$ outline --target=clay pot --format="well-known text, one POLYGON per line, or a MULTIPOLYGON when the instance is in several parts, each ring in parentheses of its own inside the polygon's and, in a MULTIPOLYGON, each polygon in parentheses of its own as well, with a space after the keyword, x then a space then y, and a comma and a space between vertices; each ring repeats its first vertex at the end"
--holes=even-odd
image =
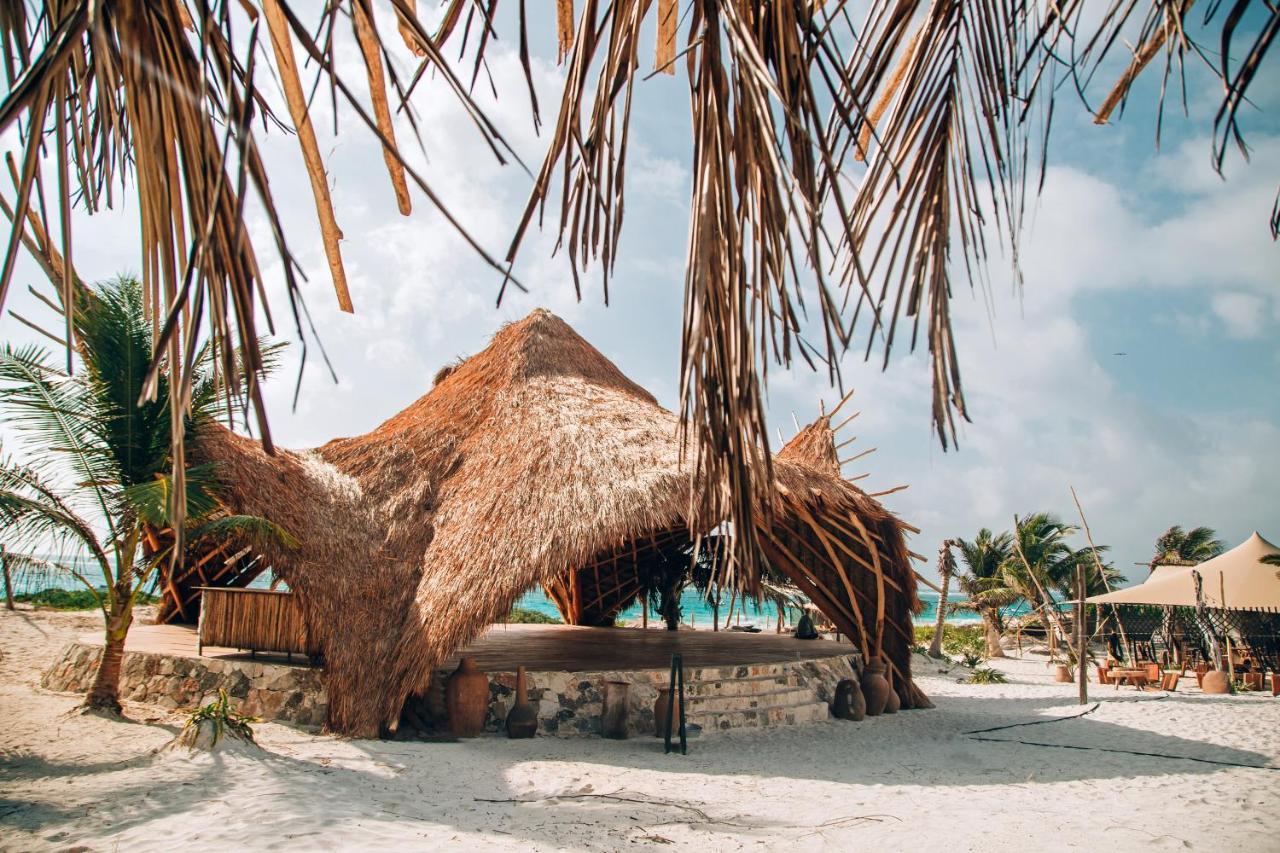
POLYGON ((1056 666, 1055 677, 1055 682, 1068 683, 1073 681, 1069 666, 1065 664, 1059 664, 1056 666))
POLYGON ((607 681, 605 684, 601 722, 601 736, 612 739, 626 739, 628 735, 629 682, 621 681, 607 681))
POLYGON ((527 677, 525 667, 519 665, 517 672, 515 695, 515 703, 510 710, 506 718, 506 730, 509 738, 514 739, 533 738, 537 731, 537 712, 527 700, 527 677))
POLYGON ((864 719, 866 711, 866 701, 858 682, 853 679, 842 679, 837 683, 834 701, 832 707, 832 715, 839 719, 858 721, 864 719))
MULTIPOLYGON (((665 737, 664 727, 667 717, 668 709, 673 703, 670 687, 658 687, 658 695, 653 708, 655 736, 660 737, 665 737)), ((673 737, 678 736, 680 720, 680 707, 678 696, 674 701, 674 705, 671 709, 671 723, 670 732, 673 737)))
POLYGON ((1230 692, 1230 681, 1227 672, 1220 670, 1212 670, 1205 673, 1201 681, 1201 687, 1204 693, 1209 694, 1226 694, 1230 692))
POLYGON ((878 716, 883 713, 892 690, 885 676, 886 667, 879 657, 871 657, 866 662, 861 683, 861 689, 865 699, 865 716, 878 716))
POLYGON ((475 737, 483 732, 489 701, 489 685, 487 676, 478 670, 473 657, 463 657, 457 669, 449 678, 446 687, 446 706, 450 729, 457 737, 475 737))
POLYGON ((887 671, 885 677, 889 685, 889 690, 883 714, 896 714, 901 708, 901 698, 894 686, 892 671, 887 671))

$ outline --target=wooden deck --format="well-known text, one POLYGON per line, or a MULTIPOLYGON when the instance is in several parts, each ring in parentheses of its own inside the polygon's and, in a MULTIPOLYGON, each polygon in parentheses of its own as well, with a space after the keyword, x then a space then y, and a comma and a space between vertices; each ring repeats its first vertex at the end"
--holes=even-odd
MULTIPOLYGON (((673 653, 683 654, 686 666, 707 667, 784 662, 821 658, 853 653, 855 649, 851 643, 826 640, 801 641, 787 635, 730 632, 649 630, 521 624, 493 626, 477 641, 442 666, 452 669, 462 654, 474 656, 481 670, 496 672, 513 671, 520 664, 532 672, 666 669, 673 653)), ((177 625, 138 625, 130 630, 126 647, 130 651, 185 657, 197 657, 196 631, 193 627, 177 625)), ((204 657, 248 660, 250 654, 238 650, 205 646, 204 657)), ((259 654, 257 660, 285 663, 285 655, 259 654)), ((101 644, 101 632, 81 637, 83 643, 101 644)), ((295 655, 292 663, 304 667, 308 661, 295 655)))

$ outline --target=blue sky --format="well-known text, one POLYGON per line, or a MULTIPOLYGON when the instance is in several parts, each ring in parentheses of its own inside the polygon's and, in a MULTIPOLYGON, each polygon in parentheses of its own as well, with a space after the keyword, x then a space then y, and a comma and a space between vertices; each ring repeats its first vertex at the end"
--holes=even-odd
MULTIPOLYGON (((1099 128, 1067 93, 1059 103, 1047 181, 1024 245, 1025 290, 1015 293, 1001 258, 993 258, 990 298, 956 280, 954 313, 972 422, 961 430, 959 451, 943 453, 931 434, 925 354, 896 350, 887 372, 851 354, 842 366, 860 416, 846 434, 859 436, 852 449, 878 448, 856 464, 869 491, 910 484, 885 502, 922 530, 912 548, 932 557, 943 537, 971 537, 978 527, 1008 528, 1015 514, 1047 509, 1074 519, 1069 486, 1078 489, 1097 541, 1114 546, 1113 560, 1135 580, 1156 536, 1169 524, 1209 524, 1233 545, 1255 529, 1280 542, 1280 334, 1280 263, 1265 225, 1280 174, 1280 75, 1274 55, 1253 87, 1258 111, 1245 117, 1254 161, 1230 156, 1225 182, 1210 169, 1208 133, 1217 95, 1209 75, 1193 70, 1189 119, 1172 103, 1159 152, 1154 146, 1154 80, 1143 83, 1120 123, 1099 128)), ((270 414, 277 441, 297 448, 367 431, 429 389, 433 371, 457 355, 477 352, 501 323, 542 305, 558 313, 668 407, 675 406, 689 183, 688 95, 683 73, 642 83, 637 93, 624 236, 608 308, 593 277, 577 302, 564 256, 551 257, 554 232, 528 238, 517 270, 532 292, 492 307, 497 281, 418 195, 410 218, 399 217, 377 148, 347 115, 339 138, 323 135, 329 123, 319 116, 357 314, 342 315, 335 305, 294 140, 276 132, 265 143, 273 190, 285 208, 294 250, 310 275, 309 306, 341 381, 335 387, 315 362, 307 369, 299 408, 292 410, 293 363, 269 387, 270 414)), ((429 82, 416 97, 428 156, 421 169, 454 211, 494 253, 503 253, 531 182, 520 169, 498 167, 452 101, 429 82)), ((77 266, 91 280, 138 268, 136 210, 127 205, 110 214, 77 220, 77 266)), ((478 98, 533 170, 540 163, 544 142, 533 135, 513 40, 492 53, 492 72, 506 98, 478 98)), ((789 371, 770 366, 770 421, 785 437, 839 395, 801 364, 789 371)), ((562 80, 548 28, 534 37, 535 71, 547 124, 562 80)), ((21 262, 8 306, 32 317, 43 316, 24 286, 42 283, 34 263, 21 262)), ((283 295, 278 266, 263 238, 260 259, 273 296, 283 295)), ((26 341, 33 336, 7 315, 0 321, 0 338, 26 341)), ((262 218, 250 210, 250 227, 265 238, 262 218)), ((277 300, 277 320, 288 317, 284 301, 277 300)), ((509 20, 498 31, 515 36, 509 20)))

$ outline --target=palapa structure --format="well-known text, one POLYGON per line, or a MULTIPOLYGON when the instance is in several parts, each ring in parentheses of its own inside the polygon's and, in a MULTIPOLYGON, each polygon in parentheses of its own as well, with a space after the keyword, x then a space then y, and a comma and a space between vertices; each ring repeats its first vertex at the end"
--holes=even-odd
MULTIPOLYGON (((406 698, 426 690, 432 674, 450 655, 507 615, 522 593, 542 585, 571 624, 607 624, 638 595, 638 567, 660 550, 681 551, 722 522, 723 497, 701 492, 681 460, 677 418, 562 321, 543 309, 500 330, 486 349, 445 374, 429 393, 367 435, 336 440, 314 451, 266 456, 255 442, 215 428, 198 440, 199 456, 217 463, 231 506, 276 520, 302 542, 298 551, 265 555, 298 595, 325 652, 331 730, 372 737, 396 725, 406 698)), ((756 511, 765 558, 813 599, 828 618, 870 654, 885 656, 905 707, 929 706, 910 674, 911 616, 920 607, 903 531, 910 528, 841 476, 828 415, 801 431, 775 458, 773 503, 756 511)))

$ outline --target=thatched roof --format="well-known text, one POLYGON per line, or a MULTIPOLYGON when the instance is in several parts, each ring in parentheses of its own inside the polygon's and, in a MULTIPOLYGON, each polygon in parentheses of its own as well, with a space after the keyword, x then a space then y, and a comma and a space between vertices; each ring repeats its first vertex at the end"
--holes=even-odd
MULTIPOLYGON (((639 551, 705 533, 720 520, 716 497, 699 493, 680 457, 677 419, 559 318, 541 309, 497 332, 488 348, 457 366, 424 396, 367 435, 333 441, 311 453, 266 457, 250 442, 222 433, 200 441, 204 456, 223 462, 232 502, 275 519, 304 543, 297 554, 272 555, 325 637, 332 728, 366 736, 395 723, 406 695, 421 690, 441 661, 504 616, 523 593, 540 585, 563 590, 564 603, 585 619, 615 612, 628 601, 627 577, 600 574, 605 561, 623 573, 639 551)), ((846 548, 868 564, 882 562, 891 587, 881 595, 873 579, 866 590, 908 634, 914 587, 898 521, 839 475, 828 423, 823 418, 780 452, 774 473, 778 486, 768 527, 779 538, 812 534, 797 518, 837 516, 856 539, 851 513, 878 542, 874 559, 860 542, 846 548)), ((894 649, 893 660, 909 680, 909 656, 894 649)))

